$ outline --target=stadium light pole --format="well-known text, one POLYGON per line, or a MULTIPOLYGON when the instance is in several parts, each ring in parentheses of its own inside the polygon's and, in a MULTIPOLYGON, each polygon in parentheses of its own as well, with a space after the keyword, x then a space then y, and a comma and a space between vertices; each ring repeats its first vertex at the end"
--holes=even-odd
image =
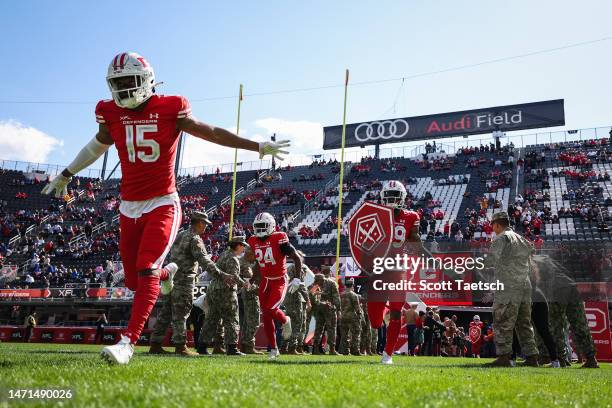
POLYGON ((339 262, 340 254, 340 241, 341 237, 342 215, 343 187, 344 165, 345 142, 346 128, 347 97, 348 93, 349 70, 346 68, 345 76, 344 99, 342 132, 341 151, 340 169, 339 192, 339 201, 337 221, 337 233, 336 256, 335 266, 336 272, 336 281, 339 282, 340 278, 339 262))
MULTIPOLYGON (((233 179, 232 183, 231 204, 230 214, 229 235, 229 240, 231 240, 233 236, 234 213, 235 197, 236 187, 237 165, 237 157, 238 149, 235 147, 234 156, 233 179)), ((241 105, 243 98, 243 86, 244 85, 240 84, 239 91, 238 102, 237 123, 236 134, 239 135, 240 127, 240 121, 241 105)))

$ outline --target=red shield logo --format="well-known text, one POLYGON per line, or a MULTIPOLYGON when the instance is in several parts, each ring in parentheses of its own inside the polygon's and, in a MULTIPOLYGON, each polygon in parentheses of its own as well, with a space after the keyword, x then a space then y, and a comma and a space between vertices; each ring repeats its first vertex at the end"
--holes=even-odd
POLYGON ((481 337, 481 330, 480 326, 474 325, 475 326, 470 326, 469 331, 469 335, 471 342, 475 343, 479 341, 481 337))
POLYGON ((393 222, 393 212, 391 208, 369 202, 364 202, 360 208, 353 214, 348 223, 350 244, 350 250, 355 261, 361 270, 371 273, 373 265, 374 258, 381 258, 386 256, 391 246, 392 238, 391 234, 393 222))

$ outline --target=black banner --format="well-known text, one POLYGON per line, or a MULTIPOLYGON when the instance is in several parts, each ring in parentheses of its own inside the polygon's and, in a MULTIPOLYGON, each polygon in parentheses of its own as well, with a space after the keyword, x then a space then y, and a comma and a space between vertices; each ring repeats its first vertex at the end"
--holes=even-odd
MULTIPOLYGON (((350 147, 436 139, 486 133, 558 126, 565 126, 564 111, 564 99, 470 110, 422 116, 382 120, 377 121, 347 124, 345 147, 350 147)), ((342 125, 324 127, 324 149, 336 149, 341 148, 342 125)))

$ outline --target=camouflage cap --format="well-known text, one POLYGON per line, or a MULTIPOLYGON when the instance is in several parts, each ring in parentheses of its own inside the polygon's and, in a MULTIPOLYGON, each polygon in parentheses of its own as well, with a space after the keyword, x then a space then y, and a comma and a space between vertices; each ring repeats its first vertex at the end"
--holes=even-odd
POLYGON ((354 285, 354 280, 352 279, 347 279, 345 282, 345 286, 348 287, 353 287, 354 285))
POLYGON ((235 243, 245 245, 243 246, 248 246, 245 236, 233 236, 231 240, 227 241, 230 243, 235 243))
POLYGON ((204 211, 193 211, 191 214, 191 220, 195 220, 202 221, 209 225, 212 225, 212 223, 209 219, 208 214, 204 211))
POLYGON ((496 213, 492 216, 492 220, 491 221, 492 223, 497 221, 504 220, 509 222, 509 220, 510 220, 508 215, 507 212, 503 211, 496 213))
POLYGON ((320 269, 322 270, 320 271, 331 271, 331 266, 329 265, 322 265, 320 269))

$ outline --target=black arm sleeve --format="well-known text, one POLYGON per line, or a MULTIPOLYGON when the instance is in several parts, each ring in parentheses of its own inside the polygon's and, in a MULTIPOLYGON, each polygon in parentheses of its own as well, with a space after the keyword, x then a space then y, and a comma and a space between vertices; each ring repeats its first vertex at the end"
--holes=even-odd
POLYGON ((295 254, 295 249, 291 243, 287 242, 280 244, 280 247, 281 253, 287 256, 292 255, 294 252, 295 254))

